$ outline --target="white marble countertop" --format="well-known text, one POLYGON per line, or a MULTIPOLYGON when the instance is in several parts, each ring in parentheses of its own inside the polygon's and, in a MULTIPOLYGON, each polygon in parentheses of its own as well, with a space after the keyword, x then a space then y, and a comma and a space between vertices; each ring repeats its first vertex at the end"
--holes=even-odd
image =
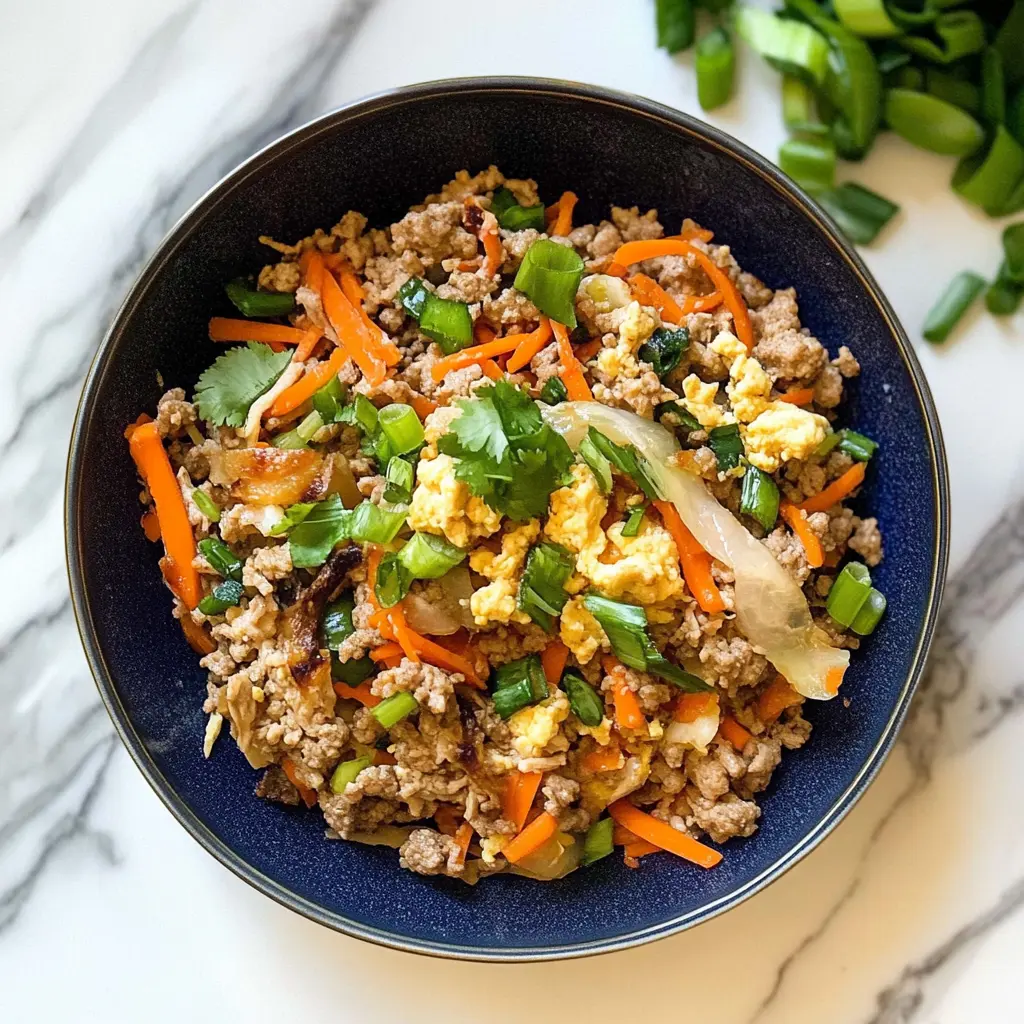
MULTIPOLYGON (((376 948, 315 926, 257 894, 206 855, 167 814, 115 739, 80 652, 65 581, 61 519, 65 449, 82 377, 105 326, 146 256, 181 213, 223 173, 289 127, 366 93, 420 80, 467 74, 514 73, 575 78, 633 91, 698 114, 690 55, 674 61, 654 48, 651 3, 625 0, 522 0, 512 9, 433 0, 312 0, 292 5, 236 0, 107 0, 103 5, 39 0, 8 9, 0 42, 0 183, 0 303, 5 319, 0 399, 0 700, 0 1005, 10 1021, 302 1020, 595 1022, 676 1019, 786 1024, 1024 1020, 1019 954, 1024 937, 1024 828, 1017 792, 1024 697, 1018 629, 1024 626, 1024 506, 1018 486, 1024 435, 1017 425, 1024 319, 998 322, 978 311, 942 350, 921 342, 919 327, 933 296, 965 265, 990 274, 998 262, 997 226, 958 201, 946 187, 952 163, 885 137, 855 177, 901 202, 904 212, 867 259, 920 351, 946 430, 955 507, 951 586, 933 667, 892 758, 857 808, 818 850, 768 890, 710 924, 657 944, 592 960, 507 967, 439 961, 376 948)), ((747 58, 739 97, 711 120, 767 155, 783 138, 775 76, 747 58)))

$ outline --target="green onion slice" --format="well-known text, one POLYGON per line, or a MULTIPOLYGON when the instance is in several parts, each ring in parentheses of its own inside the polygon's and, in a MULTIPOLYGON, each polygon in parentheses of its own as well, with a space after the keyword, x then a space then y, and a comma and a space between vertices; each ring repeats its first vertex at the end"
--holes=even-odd
POLYGON ((492 695, 492 699, 496 713, 503 719, 507 719, 520 710, 535 702, 533 698, 531 685, 529 679, 521 678, 516 681, 495 691, 492 695))
POLYGON ((734 22, 736 31, 761 57, 783 74, 794 75, 819 85, 823 84, 828 71, 829 47, 822 35, 809 25, 790 19, 784 19, 756 8, 742 6, 736 12, 734 22))
POLYGON ((243 595, 243 588, 241 583, 234 579, 226 579, 215 587, 211 594, 204 597, 199 603, 198 608, 205 615, 214 615, 223 613, 227 608, 238 605, 243 595))
POLYGON ((698 99, 703 110, 711 110, 723 105, 730 99, 733 89, 735 58, 734 48, 729 34, 721 27, 716 27, 706 34, 697 45, 695 63, 698 99))
POLYGON ((408 594, 413 578, 396 553, 388 552, 382 557, 378 567, 374 588, 374 592, 378 602, 382 608, 392 608, 408 594))
POLYGON ((605 495, 610 492, 612 485, 612 478, 611 463, 588 436, 583 439, 577 450, 580 456, 595 475, 601 494, 605 495))
POLYGON ((902 28, 894 23, 887 12, 884 0, 834 0, 833 7, 841 23, 850 31, 863 38, 887 38, 902 34, 902 28))
POLYGON ((545 229, 545 212, 543 204, 538 204, 531 207, 524 207, 520 205, 511 191, 502 185, 494 194, 490 209, 497 219, 500 227, 513 232, 529 228, 541 231, 545 229))
POLYGON ((232 304, 245 316, 251 318, 277 317, 287 315, 295 308, 294 296, 290 293, 279 293, 254 290, 242 279, 237 279, 225 285, 225 291, 232 304))
POLYGON ((1005 276, 1009 280, 1019 283, 1024 283, 1024 221, 1007 226, 1002 233, 1002 240, 1004 255, 1005 276))
POLYGON ((343 682, 350 686, 356 686, 375 673, 376 665, 368 655, 342 662, 337 653, 342 645, 355 631, 352 615, 355 600, 350 592, 346 592, 326 605, 320 627, 320 644, 331 652, 331 675, 333 680, 343 682))
POLYGON ((371 710, 371 714, 383 728, 389 729, 413 712, 419 707, 413 695, 407 692, 399 692, 385 699, 371 710))
POLYGON ((936 343, 944 341, 957 323, 985 288, 986 281, 979 275, 970 271, 963 271, 955 277, 927 315, 922 332, 925 339, 936 343))
POLYGON ((472 344, 473 340, 473 321, 467 304, 456 300, 443 299, 432 293, 427 295, 422 307, 419 320, 422 332, 438 343, 444 354, 449 355, 472 344))
POLYGON ((703 429, 699 422, 680 402, 668 401, 658 405, 654 412, 656 421, 661 422, 668 414, 674 419, 662 424, 671 428, 677 425, 688 432, 698 431, 703 429))
POLYGON ((532 244, 525 255, 515 278, 514 287, 528 297, 542 313, 571 328, 576 328, 577 324, 575 313, 575 297, 584 272, 584 260, 570 247, 561 245, 549 239, 539 239, 532 244))
POLYGON ((402 547, 397 558, 414 579, 436 579, 445 575, 465 559, 466 552, 452 544, 443 537, 427 533, 418 532, 402 547))
POLYGON ((284 449, 297 449, 306 447, 317 432, 325 425, 320 413, 314 410, 305 417, 296 428, 284 434, 280 435, 273 440, 273 446, 284 449))
POLYGON ((790 132, 814 135, 828 135, 828 129, 817 117, 814 90, 802 79, 793 75, 782 75, 782 95, 783 119, 785 126, 790 132))
POLYGON ((657 45, 673 54, 686 49, 693 43, 695 32, 695 10, 693 0, 655 0, 657 45))
POLYGON ((887 601, 884 594, 872 587, 866 599, 848 628, 859 635, 866 636, 873 632, 886 609, 887 601))
POLYGON ((532 702, 545 700, 549 694, 548 684, 539 655, 531 654, 504 664, 495 669, 493 677, 493 687, 495 691, 510 687, 524 680, 529 683, 532 702))
POLYGON ((688 328, 666 328, 662 327, 655 330, 648 340, 638 348, 638 358, 643 362, 649 363, 659 378, 663 378, 678 366, 689 346, 690 338, 688 328))
POLYGON ((396 297, 399 303, 412 318, 419 320, 428 297, 432 294, 422 279, 413 277, 404 282, 396 293, 396 297))
POLYGON ((645 460, 633 445, 620 445, 612 441, 593 427, 589 427, 587 437, 597 450, 617 469, 632 479, 649 499, 657 500, 660 496, 646 468, 645 460))
POLYGON ((223 577, 241 582, 243 567, 243 563, 223 541, 214 537, 208 537, 198 542, 199 551, 211 566, 223 577))
POLYGON ((373 758, 369 755, 342 762, 337 766, 330 779, 330 788, 335 795, 343 793, 347 785, 355 780, 359 773, 373 763, 373 758))
POLYGON ((917 36, 901 36, 900 43, 907 49, 935 63, 949 64, 963 57, 980 52, 986 46, 985 30, 982 21, 974 11, 953 11, 939 14, 931 24, 931 30, 940 38, 938 43, 932 38, 917 36))
POLYGON ((719 471, 725 472, 739 466, 740 458, 745 454, 738 424, 733 423, 713 428, 709 432, 709 445, 715 454, 719 471))
POLYGON ((814 196, 836 222, 841 231, 855 244, 870 244, 900 208, 897 204, 855 183, 847 182, 830 191, 814 196))
POLYGON ((553 632, 556 618, 560 615, 568 597, 564 587, 573 571, 575 560, 570 552, 559 545, 546 541, 535 545, 528 553, 517 596, 517 607, 548 633, 553 632))
MULTIPOLYGON (((982 113, 982 91, 976 83, 961 78, 949 72, 936 68, 928 68, 924 77, 927 92, 937 98, 960 108, 972 115, 977 116, 982 113)), ((905 87, 920 91, 922 85, 911 83, 905 87)))
POLYGON ((333 376, 330 381, 315 393, 312 400, 314 409, 321 417, 324 424, 339 422, 343 419, 342 411, 345 404, 345 390, 337 376, 333 376))
POLYGON ((195 488, 192 493, 192 498, 198 509, 210 522, 215 523, 219 522, 220 518, 220 509, 207 492, 204 491, 200 488, 195 488))
POLYGON ((1002 59, 999 51, 993 47, 988 47, 982 52, 981 74, 982 115, 988 124, 1005 123, 1007 110, 1005 80, 1002 59))
POLYGON ((612 854, 614 850, 613 840, 614 830, 614 820, 610 817, 606 817, 595 822, 589 827, 584 842, 583 852, 580 863, 584 868, 612 854))
POLYGON ((892 89, 887 93, 885 101, 885 119, 891 129, 911 143, 927 150, 942 154, 962 157, 974 152, 984 141, 984 131, 980 123, 961 108, 929 94, 900 89, 892 89))
POLYGON ((744 474, 741 493, 740 511, 755 518, 767 532, 772 530, 777 520, 780 501, 779 489, 773 478, 768 474, 754 466, 748 465, 744 474))
POLYGON ((394 453, 404 455, 419 449, 424 443, 423 425, 412 406, 400 403, 393 403, 380 410, 378 414, 378 422, 380 429, 387 438, 394 453))
POLYGON ((1005 83, 1010 90, 1024 85, 1024 0, 1016 0, 1002 24, 994 39, 993 46, 999 53, 1002 60, 1005 83))
POLYGON ((392 510, 386 510, 368 500, 364 500, 352 511, 348 525, 348 535, 351 539, 361 543, 387 544, 395 538, 405 522, 408 509, 403 507, 392 510))
POLYGON ((549 405, 555 405, 567 400, 568 396, 566 387, 559 376, 551 376, 545 382, 540 393, 540 400, 549 405))
POLYGON ((849 627, 856 617, 871 590, 871 579, 869 569, 860 562, 849 562, 837 576, 829 592, 826 606, 828 613, 837 624, 844 628, 849 627))
POLYGON ((1005 259, 1000 266, 996 279, 989 286, 985 294, 985 301, 987 309, 994 315, 1004 316, 1013 314, 1019 308, 1024 290, 1024 284, 1013 281, 1009 276, 1007 263, 1005 259))
POLYGON ((395 504, 405 504, 410 502, 414 483, 414 472, 412 464, 407 460, 399 456, 393 456, 388 462, 385 476, 387 483, 383 496, 385 501, 395 504))
POLYGON ((646 505, 639 505, 632 508, 622 527, 621 532, 621 537, 633 537, 638 535, 646 510, 646 505))
POLYGON ((836 152, 834 143, 828 138, 796 138, 789 139, 780 146, 778 157, 778 167, 803 188, 813 194, 833 187, 836 167, 836 152))
POLYGON ((844 427, 839 433, 838 449, 857 461, 868 462, 878 449, 878 443, 864 435, 844 427))
POLYGON ((599 726, 604 718, 604 705, 601 698, 591 685, 575 672, 569 671, 564 674, 560 684, 567 694, 572 711, 580 720, 584 724, 591 727, 599 726))

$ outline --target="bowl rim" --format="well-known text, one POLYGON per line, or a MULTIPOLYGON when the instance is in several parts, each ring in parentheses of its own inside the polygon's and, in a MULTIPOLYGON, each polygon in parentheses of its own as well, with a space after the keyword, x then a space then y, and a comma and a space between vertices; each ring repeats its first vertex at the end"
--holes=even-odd
POLYGON ((600 86, 564 80, 513 76, 438 79, 379 92, 328 111, 268 144, 218 181, 177 220, 140 271, 99 345, 83 384, 69 448, 65 486, 65 551, 74 615, 89 666, 102 700, 120 738, 149 785, 190 836, 239 878, 285 907, 331 929, 393 949, 447 958, 491 962, 527 962, 588 956, 625 949, 673 935, 718 916, 756 894, 807 856, 847 815, 876 776, 891 749, 923 670, 936 626, 947 569, 950 525, 948 467, 937 411, 921 365, 896 314, 858 254, 819 207, 767 159, 720 129, 651 99, 600 86), (115 344, 156 278, 178 249, 233 192, 266 167, 350 122, 394 108, 447 95, 526 93, 613 108, 658 123, 720 151, 760 177, 823 232, 877 307, 894 339, 923 412, 931 466, 936 530, 929 597, 908 674, 883 732, 855 777, 808 834, 743 886, 709 904, 648 927, 605 938, 556 945, 498 949, 415 938, 365 924, 319 906, 259 871, 214 834, 179 796, 151 758, 119 698, 102 654, 85 586, 77 512, 82 499, 83 443, 94 412, 96 391, 108 372, 115 344))

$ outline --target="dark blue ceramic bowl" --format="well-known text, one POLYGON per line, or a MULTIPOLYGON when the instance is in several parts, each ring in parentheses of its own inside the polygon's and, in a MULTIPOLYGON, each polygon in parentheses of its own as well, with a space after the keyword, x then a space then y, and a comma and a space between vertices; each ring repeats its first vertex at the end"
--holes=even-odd
POLYGON ((949 518, 946 469, 935 409, 920 367, 895 315, 855 252, 816 207, 768 162, 714 128, 655 103, 587 86, 540 80, 482 79, 427 84, 372 98, 323 117, 272 145, 231 174, 195 206, 165 239, 133 288, 100 348, 84 389, 71 447, 66 515, 69 574, 81 635, 102 696, 125 745, 154 789, 188 831, 231 870, 279 902, 332 928, 393 947, 454 957, 512 961, 575 956, 618 949, 666 936, 720 913, 762 888, 810 851, 852 807, 879 768, 904 716, 932 635, 946 563, 949 518), (874 576, 890 602, 883 624, 854 659, 840 700, 808 708, 815 732, 807 748, 786 757, 763 800, 763 825, 754 837, 729 843, 723 864, 708 873, 666 855, 630 872, 617 856, 559 882, 542 884, 503 875, 472 888, 401 871, 394 850, 324 841, 322 816, 255 799, 255 775, 230 741, 220 742, 209 762, 202 758, 204 675, 173 618, 153 551, 138 526, 137 484, 121 431, 142 410, 152 410, 162 390, 155 376, 189 389, 215 352, 204 333, 208 316, 223 306, 222 282, 267 260, 257 235, 298 239, 355 207, 385 226, 461 168, 482 169, 493 162, 510 175, 535 177, 548 197, 570 188, 580 195, 580 222, 605 217, 609 204, 658 208, 666 226, 691 215, 731 245, 741 264, 774 287, 796 286, 804 323, 834 351, 848 343, 864 366, 843 417, 882 444, 857 507, 878 516, 886 539, 886 559, 874 576))

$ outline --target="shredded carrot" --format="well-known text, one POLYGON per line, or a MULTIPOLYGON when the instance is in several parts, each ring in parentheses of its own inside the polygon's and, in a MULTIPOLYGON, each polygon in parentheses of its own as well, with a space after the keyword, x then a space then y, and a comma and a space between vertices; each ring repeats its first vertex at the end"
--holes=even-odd
POLYGON ((834 666, 827 671, 825 685, 826 690, 833 695, 837 693, 841 685, 845 671, 845 667, 834 666))
POLYGON ((405 657, 417 664, 421 663, 420 650, 420 642, 425 640, 408 626, 401 603, 399 603, 387 610, 387 618, 395 639, 402 650, 405 657))
POLYGON ((154 509, 150 509, 140 518, 140 523, 147 540, 154 544, 160 540, 160 530, 158 518, 154 509))
POLYGON ((677 699, 673 714, 674 721, 685 723, 691 723, 708 713, 714 704, 717 708, 718 698, 716 694, 709 691, 694 693, 683 693, 677 699))
POLYGON ((342 290, 358 315, 371 338, 379 342, 382 357, 387 365, 394 366, 400 361, 401 355, 397 348, 365 311, 363 304, 365 297, 365 290, 351 266, 345 261, 338 272, 342 290))
POLYGON ((455 841, 459 848, 459 853, 456 859, 457 863, 464 864, 474 832, 473 828, 468 822, 464 821, 459 827, 455 834, 455 841))
POLYGON ((123 432, 124 438, 130 441, 132 435, 136 428, 145 424, 153 421, 152 417, 145 413, 141 413, 134 422, 128 425, 123 432))
POLYGON ((352 266, 349 260, 340 252, 321 253, 324 265, 334 273, 338 273, 343 269, 351 270, 352 266))
POLYGON ((342 290, 351 303, 356 306, 365 299, 365 291, 362 285, 350 264, 346 261, 333 268, 338 275, 342 290))
POLYGON ((684 578, 689 589, 702 609, 709 614, 721 613, 727 608, 711 573, 712 556, 702 549, 682 520, 672 502, 658 500, 653 503, 661 515, 666 529, 672 537, 676 545, 684 578))
POLYGON ((821 567, 824 562, 824 551, 820 539, 811 529, 807 521, 807 512, 803 509, 785 501, 780 504, 780 512, 804 548, 807 564, 813 568, 821 567))
POLYGON ((814 400, 814 389, 809 387, 803 388, 792 389, 780 395, 778 400, 784 402, 800 406, 808 405, 814 400))
POLYGON ((558 823, 556 818, 548 812, 543 812, 527 825, 502 851, 503 856, 511 863, 516 863, 538 849, 554 836, 558 828, 558 823))
POLYGON ((353 699, 358 701, 366 707, 370 708, 374 707, 381 702, 382 698, 372 693, 369 681, 365 681, 354 687, 341 682, 333 682, 333 688, 337 696, 346 699, 353 699))
POLYGON ((473 331, 474 340, 479 344, 484 344, 494 340, 497 334, 482 317, 476 320, 474 324, 473 331))
POLYGON ((593 396, 585 378, 583 370, 573 351, 568 332, 565 326, 552 320, 552 328, 558 342, 558 349, 560 361, 562 365, 561 377, 570 401, 593 401, 593 396))
POLYGON ((605 269, 604 273, 607 275, 614 276, 625 279, 628 275, 628 268, 619 263, 612 261, 605 269))
POLYGON ((309 359, 314 349, 322 336, 321 330, 315 327, 306 331, 303 340, 297 345, 292 357, 293 362, 304 362, 309 359))
POLYGON ((483 374, 492 380, 498 380, 502 378, 503 374, 501 369, 493 359, 484 359, 479 364, 483 374))
POLYGON ((746 303, 726 273, 705 253, 688 242, 681 239, 662 239, 627 242, 618 249, 613 257, 614 261, 627 266, 650 259, 671 255, 692 256, 700 265, 720 293, 733 318, 736 336, 743 342, 749 353, 754 347, 753 329, 746 303))
POLYGON ((840 502, 844 499, 863 482, 866 472, 866 463, 856 462, 853 466, 818 494, 802 502, 798 507, 808 513, 821 512, 840 502))
POLYGON ((631 690, 621 672, 616 672, 614 676, 613 689, 613 695, 616 723, 620 729, 637 730, 645 728, 647 723, 635 693, 631 690))
POLYGON ((514 771, 507 776, 502 799, 502 817, 516 825, 517 832, 522 830, 541 783, 543 772, 524 772, 514 771))
POLYGON ((633 806, 626 797, 608 806, 609 813, 615 821, 625 826, 639 838, 705 868, 712 868, 721 861, 722 855, 716 851, 633 806))
POLYGON ((129 439, 130 452, 154 502, 165 553, 164 577, 175 584, 172 588, 176 594, 190 610, 198 605, 201 595, 201 587, 198 573, 192 564, 196 551, 195 543, 185 504, 171 463, 155 423, 151 422, 136 426, 129 439))
POLYGON ((697 296, 687 296, 683 301, 681 305, 681 312, 685 315, 697 312, 705 312, 713 310, 723 303, 723 295, 718 291, 714 291, 705 295, 697 296))
POLYGON ((409 629, 412 645, 423 660, 438 667, 463 674, 468 684, 478 689, 485 689, 486 685, 473 662, 468 658, 450 650, 409 629))
POLYGON ((625 845, 624 852, 626 856, 634 859, 638 859, 644 856, 652 853, 663 852, 661 847, 655 845, 645 840, 639 839, 625 845))
POLYGON ((268 411, 271 417, 282 417, 297 408, 312 398, 314 394, 340 372, 348 358, 346 351, 338 346, 328 359, 319 363, 278 395, 268 411))
POLYGON ((370 651, 370 658, 375 662, 381 662, 397 656, 401 656, 403 652, 401 647, 398 643, 390 642, 370 651))
POLYGON ((204 627, 194 621, 190 614, 185 614, 179 620, 186 639, 192 649, 198 653, 204 655, 212 653, 217 649, 217 645, 204 627))
POLYGON ((324 273, 321 294, 325 313, 338 337, 340 346, 356 363, 372 386, 379 386, 386 377, 386 365, 379 329, 376 335, 368 329, 332 275, 324 273))
POLYGON ((572 216, 574 208, 579 198, 572 191, 564 191, 557 203, 557 214, 548 234, 563 237, 568 235, 572 229, 572 216))
POLYGON ((613 845, 618 846, 625 846, 639 841, 638 837, 626 827, 613 819, 613 845))
POLYGON ((567 647, 560 641, 554 640, 540 653, 541 661, 548 683, 552 686, 558 686, 565 668, 569 652, 567 647))
POLYGON ((734 718, 728 715, 722 718, 719 729, 719 735, 728 740, 737 751, 741 752, 752 737, 751 733, 734 718))
POLYGON ((771 723, 777 720, 783 711, 787 708, 801 703, 802 699, 789 682, 779 673, 770 685, 763 690, 759 697, 757 708, 759 717, 766 723, 771 723))
POLYGON ((251 341, 268 343, 301 344, 306 332, 300 329, 284 325, 221 317, 213 317, 209 322, 209 339, 216 342, 238 342, 251 341))
POLYGON ((305 786, 299 779, 295 767, 289 758, 284 758, 281 764, 282 769, 289 780, 296 788, 307 808, 311 808, 317 804, 317 795, 315 791, 305 786))
POLYGON ((587 362, 600 351, 603 346, 601 338, 594 338, 589 341, 576 345, 574 351, 578 360, 582 362, 587 362))
POLYGON ((643 305, 653 307, 657 309, 663 321, 675 324, 682 323, 683 311, 674 299, 650 277, 642 273, 638 273, 628 279, 634 298, 643 305))
POLYGON ((699 227, 695 224, 692 224, 681 230, 677 237, 685 241, 699 240, 705 243, 710 242, 714 236, 714 232, 709 229, 699 227))
MULTIPOLYGON (((307 248, 302 251, 299 258, 298 263, 302 281, 308 288, 308 274, 310 263, 314 255, 320 255, 317 249, 311 248, 307 248)), ((318 292, 319 287, 315 288, 318 292)))
POLYGON ((497 275, 504 260, 504 253, 499 236, 496 230, 482 232, 481 240, 484 246, 485 258, 482 269, 484 277, 493 277, 497 275))
POLYGON ((588 771, 598 773, 617 770, 623 766, 624 759, 620 750, 617 745, 601 747, 585 755, 581 760, 582 767, 588 771))
POLYGON ((431 368, 432 377, 437 382, 441 382, 449 372, 489 359, 504 353, 513 352, 526 335, 518 334, 495 340, 479 345, 469 347, 438 360, 431 368))
POLYGON ((549 318, 541 316, 540 327, 527 334, 518 336, 521 340, 507 360, 506 369, 509 373, 513 373, 528 365, 535 355, 548 344, 552 336, 552 327, 549 318))

